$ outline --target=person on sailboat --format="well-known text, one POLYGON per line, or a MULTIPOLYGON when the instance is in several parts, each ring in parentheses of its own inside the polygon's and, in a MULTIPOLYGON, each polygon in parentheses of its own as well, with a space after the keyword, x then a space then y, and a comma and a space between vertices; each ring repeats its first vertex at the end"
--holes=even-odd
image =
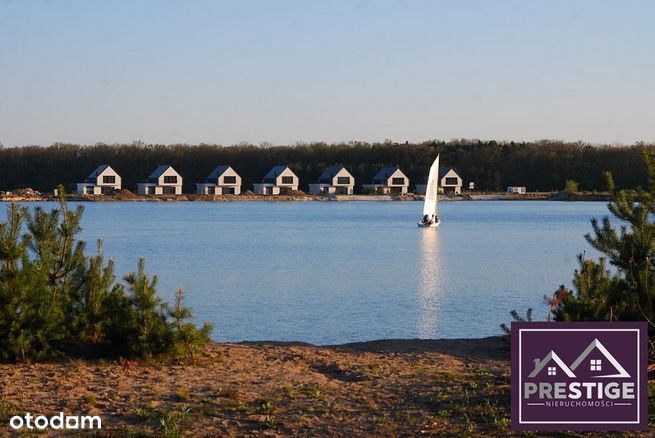
POLYGON ((423 223, 424 225, 428 225, 432 224, 432 220, 430 219, 429 215, 425 214, 423 218, 423 223))

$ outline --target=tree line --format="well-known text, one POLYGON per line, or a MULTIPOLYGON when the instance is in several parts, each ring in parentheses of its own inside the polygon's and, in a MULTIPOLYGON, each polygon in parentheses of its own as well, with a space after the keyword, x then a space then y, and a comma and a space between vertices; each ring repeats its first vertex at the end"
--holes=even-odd
POLYGON ((48 146, 0 147, 0 191, 29 187, 42 191, 50 191, 62 183, 69 192, 100 164, 109 164, 123 177, 123 187, 132 190, 160 164, 171 164, 183 176, 185 193, 195 193, 195 183, 203 181, 213 168, 220 164, 229 164, 243 177, 243 190, 251 189, 272 166, 283 164, 288 165, 299 176, 302 190, 306 190, 329 165, 344 164, 357 180, 357 191, 383 167, 397 164, 409 178, 411 184, 424 183, 430 165, 436 155, 440 153, 442 166, 454 168, 462 177, 466 187, 471 181, 479 191, 502 191, 508 186, 526 186, 529 191, 548 191, 563 190, 567 180, 575 180, 582 191, 606 190, 605 172, 612 171, 618 188, 634 188, 645 185, 647 181, 641 158, 643 150, 655 145, 641 143, 630 146, 596 145, 555 141, 521 142, 505 142, 470 140, 433 141, 412 144, 351 142, 338 144, 315 143, 280 146, 242 144, 231 146, 200 144, 155 145, 142 143, 81 145, 58 143, 48 146))

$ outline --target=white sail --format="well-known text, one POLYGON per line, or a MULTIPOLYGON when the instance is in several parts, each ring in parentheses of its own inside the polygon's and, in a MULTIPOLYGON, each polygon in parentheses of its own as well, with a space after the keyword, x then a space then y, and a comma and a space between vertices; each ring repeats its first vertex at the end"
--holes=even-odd
POLYGON ((427 215, 430 217, 437 214, 438 192, 439 166, 439 156, 437 156, 430 169, 426 188, 425 199, 423 210, 423 215, 427 215))

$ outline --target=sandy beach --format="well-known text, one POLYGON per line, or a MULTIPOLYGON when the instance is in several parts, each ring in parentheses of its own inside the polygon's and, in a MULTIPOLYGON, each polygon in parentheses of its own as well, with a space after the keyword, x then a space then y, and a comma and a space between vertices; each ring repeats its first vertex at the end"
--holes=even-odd
MULTIPOLYGON (((507 436, 509 432, 509 344, 506 338, 494 337, 483 339, 455 340, 390 340, 320 347, 307 344, 262 342, 210 344, 205 355, 192 365, 143 364, 134 362, 101 362, 69 359, 45 364, 0 365, 0 422, 5 433, 9 433, 9 418, 16 413, 83 415, 99 415, 102 419, 102 436, 337 436, 507 436)), ((59 436, 51 430, 38 436, 59 436)))

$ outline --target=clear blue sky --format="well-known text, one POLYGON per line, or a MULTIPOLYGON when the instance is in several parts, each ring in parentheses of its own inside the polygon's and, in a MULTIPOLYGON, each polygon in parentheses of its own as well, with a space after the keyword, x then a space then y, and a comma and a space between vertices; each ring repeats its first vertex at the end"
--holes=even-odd
POLYGON ((556 1, 302 0, 166 1, 0 0, 0 140, 4 145, 49 144, 58 141, 90 144, 95 142, 200 143, 234 144, 240 142, 288 144, 298 141, 419 141, 431 139, 472 138, 507 140, 560 139, 598 143, 655 141, 655 1, 556 1))

